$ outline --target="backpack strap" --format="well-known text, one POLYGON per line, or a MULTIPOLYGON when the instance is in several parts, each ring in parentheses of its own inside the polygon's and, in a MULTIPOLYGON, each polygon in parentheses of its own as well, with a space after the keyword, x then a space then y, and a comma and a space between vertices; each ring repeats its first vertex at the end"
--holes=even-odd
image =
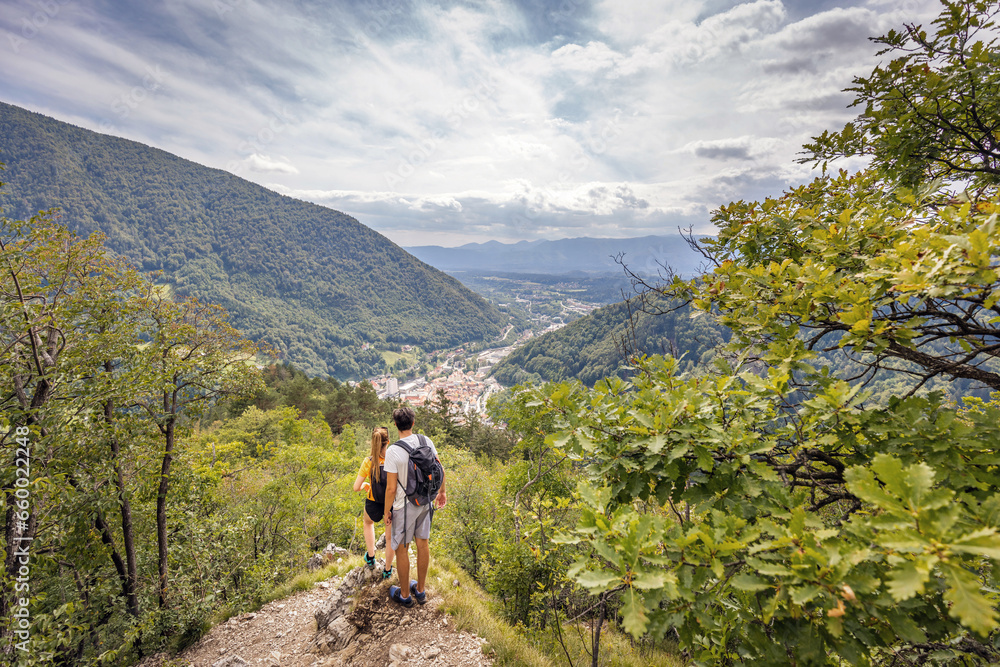
MULTIPOLYGON (((408 456, 412 454, 413 450, 411 446, 407 443, 401 439, 389 445, 391 446, 399 446, 407 452, 408 456)), ((397 476, 397 487, 402 487, 402 485, 398 475, 397 476)), ((404 518, 405 516, 405 509, 404 511, 404 518)), ((405 486, 404 489, 405 492, 405 486)))
MULTIPOLYGON (((413 449, 408 443, 401 439, 391 444, 390 446, 399 446, 405 450, 408 455, 413 453, 413 449)), ((417 435, 421 438, 422 436, 417 435)))

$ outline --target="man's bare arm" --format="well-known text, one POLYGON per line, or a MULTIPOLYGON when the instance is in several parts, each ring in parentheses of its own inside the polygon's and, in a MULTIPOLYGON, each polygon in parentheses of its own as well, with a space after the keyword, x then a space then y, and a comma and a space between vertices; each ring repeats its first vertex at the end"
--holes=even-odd
POLYGON ((398 474, 395 472, 387 472, 387 479, 384 506, 384 519, 387 526, 391 523, 391 512, 396 493, 397 480, 398 474))
POLYGON ((447 501, 445 492, 446 474, 442 465, 442 483, 438 493, 435 500, 436 505, 438 509, 444 507, 447 501))

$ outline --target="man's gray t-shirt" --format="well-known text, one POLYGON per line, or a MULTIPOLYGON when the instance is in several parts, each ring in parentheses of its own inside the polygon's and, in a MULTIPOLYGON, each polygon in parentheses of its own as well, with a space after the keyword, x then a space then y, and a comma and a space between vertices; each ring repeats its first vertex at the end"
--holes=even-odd
MULTIPOLYGON (((400 446, 390 445, 386 450, 384 468, 386 473, 396 472, 398 476, 395 499, 393 503, 393 509, 402 509, 406 501, 405 489, 407 482, 409 456, 405 449, 400 446)), ((415 450, 421 446, 420 440, 416 433, 401 439, 415 450)), ((438 454, 430 438, 423 436, 423 440, 430 448, 434 456, 438 458, 438 454)))

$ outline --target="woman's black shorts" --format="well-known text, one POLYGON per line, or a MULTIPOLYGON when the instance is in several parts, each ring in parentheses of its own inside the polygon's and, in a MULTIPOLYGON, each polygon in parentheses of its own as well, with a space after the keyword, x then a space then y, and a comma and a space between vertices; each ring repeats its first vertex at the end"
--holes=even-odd
POLYGON ((373 501, 366 498, 365 505, 365 510, 369 518, 376 524, 381 522, 384 517, 384 502, 373 501))

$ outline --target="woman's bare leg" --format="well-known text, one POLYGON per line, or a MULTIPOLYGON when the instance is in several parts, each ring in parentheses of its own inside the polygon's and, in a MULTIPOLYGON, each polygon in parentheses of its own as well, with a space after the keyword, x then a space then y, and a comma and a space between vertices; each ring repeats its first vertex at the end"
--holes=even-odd
POLYGON ((366 552, 370 557, 374 558, 375 552, 375 525, 371 518, 367 515, 367 510, 364 510, 363 515, 363 530, 366 546, 366 552))
POLYGON ((394 561, 395 554, 391 547, 391 530, 387 529, 385 532, 386 545, 385 552, 385 567, 383 568, 387 571, 390 570, 394 561))

